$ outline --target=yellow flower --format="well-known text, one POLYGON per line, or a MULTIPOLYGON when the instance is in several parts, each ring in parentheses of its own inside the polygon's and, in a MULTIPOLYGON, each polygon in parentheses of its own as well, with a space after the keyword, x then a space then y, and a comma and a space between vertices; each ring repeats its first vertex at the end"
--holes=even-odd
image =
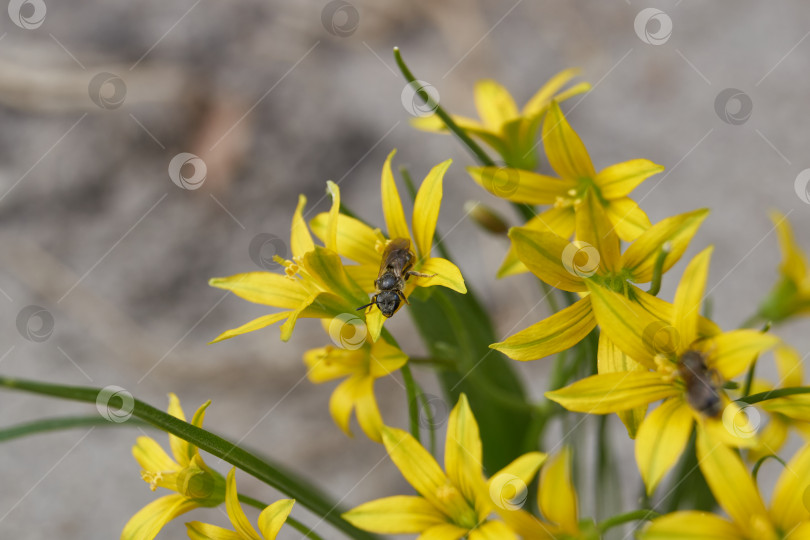
MULTIPOLYGON (((756 462, 765 456, 774 454, 780 450, 787 438, 791 427, 798 429, 806 438, 810 440, 810 394, 799 394, 762 401, 759 405, 762 410, 768 413, 769 417, 768 423, 759 433, 757 444, 748 451, 746 458, 752 462, 756 462)), ((803 385, 803 366, 801 358, 794 348, 785 345, 780 345, 774 351, 780 387, 797 387, 803 385)), ((752 394, 773 390, 773 385, 765 381, 755 379, 751 390, 752 394)))
MULTIPOLYGON (((550 164, 559 178, 539 174, 525 170, 490 167, 469 167, 468 171, 476 182, 495 195, 517 203, 553 205, 527 222, 523 227, 533 231, 553 232, 564 238, 569 238, 574 232, 578 214, 583 210, 580 204, 589 194, 593 194, 606 213, 611 226, 622 240, 633 241, 651 226, 647 214, 627 195, 647 178, 662 171, 664 167, 645 159, 636 159, 609 166, 597 173, 583 143, 566 119, 557 103, 553 102, 543 124, 543 141, 550 164)), ((501 277, 527 271, 511 249, 497 274, 501 277)))
MULTIPOLYGON (((391 162, 395 154, 395 150, 388 155, 383 168, 381 182, 382 207, 388 234, 387 240, 378 229, 374 229, 358 220, 343 214, 319 214, 310 223, 313 233, 330 245, 330 234, 337 253, 360 264, 345 267, 347 274, 364 289, 366 294, 376 291, 375 281, 379 273, 384 249, 388 242, 395 239, 407 239, 415 249, 416 259, 413 270, 425 274, 436 274, 431 277, 412 277, 407 280, 404 294, 407 298, 416 287, 444 286, 461 293, 466 293, 466 287, 460 271, 456 265, 446 259, 430 256, 442 197, 442 179, 452 160, 448 160, 434 167, 423 181, 415 197, 412 222, 412 235, 409 229, 391 168, 391 162)), ((373 306, 366 315, 368 329, 373 341, 378 339, 385 318, 377 307, 373 306)), ((353 308, 366 304, 369 300, 365 298, 353 308)))
POLYGON ((589 285, 591 302, 602 331, 616 346, 647 369, 594 375, 560 390, 546 393, 547 397, 574 411, 601 414, 623 411, 664 399, 663 403, 643 420, 637 434, 635 449, 636 462, 650 494, 683 452, 696 421, 702 429, 710 430, 729 445, 750 446, 755 443, 754 430, 747 420, 746 414, 726 397, 722 389, 724 383, 745 372, 760 353, 777 345, 780 341, 777 337, 754 330, 738 330, 714 334, 704 340, 699 333, 699 310, 705 288, 712 247, 699 253, 687 267, 678 286, 670 319, 657 317, 635 302, 628 302, 626 297, 597 285, 589 285))
POLYGON ((392 496, 365 503, 342 515, 345 519, 360 529, 385 534, 408 534, 421 533, 420 538, 436 540, 457 540, 463 537, 473 540, 517 540, 517 535, 502 521, 489 518, 492 513, 509 511, 516 486, 526 487, 546 457, 538 451, 524 454, 487 481, 482 472, 482 446, 477 423, 463 393, 449 418, 445 450, 445 473, 430 454, 408 432, 385 426, 382 431, 383 442, 390 457, 405 478, 418 492, 418 496, 392 496))
POLYGON ((285 321, 280 328, 282 341, 289 340, 298 318, 333 318, 345 313, 354 313, 356 307, 367 300, 366 294, 346 272, 339 256, 336 252, 337 218, 340 205, 340 195, 337 185, 330 181, 327 185, 332 198, 332 205, 325 233, 325 247, 315 245, 302 215, 307 199, 301 195, 293 217, 291 231, 291 243, 292 260, 276 259, 285 269, 284 275, 268 272, 252 272, 219 278, 213 278, 208 282, 211 286, 227 290, 248 301, 284 309, 283 311, 263 316, 221 334, 212 343, 266 327, 280 321, 285 321))
MULTIPOLYGON (((562 101, 589 90, 591 86, 584 81, 564 91, 559 91, 572 79, 580 73, 578 69, 567 69, 552 77, 527 103, 520 112, 512 96, 504 87, 495 81, 489 79, 478 81, 474 89, 475 104, 481 121, 453 115, 453 119, 458 126, 469 134, 478 138, 496 150, 509 166, 530 170, 536 168, 537 160, 535 138, 542 119, 552 100, 562 101)), ((425 131, 447 133, 448 131, 439 117, 433 115, 411 120, 414 127, 425 131)))
MULTIPOLYGON (((398 348, 389 344, 384 340, 378 340, 373 345, 365 341, 359 347, 341 348, 330 346, 309 350, 304 355, 304 361, 309 369, 307 376, 312 383, 320 383, 338 378, 347 377, 334 391, 330 400, 330 412, 335 423, 348 435, 352 435, 349 425, 352 409, 356 412, 358 423, 368 437, 377 442, 382 442, 381 431, 383 424, 373 390, 375 379, 388 375, 402 367, 407 361, 408 357, 398 348)), ((341 329, 330 329, 330 334, 341 329)))
POLYGON ((232 468, 227 477, 226 493, 225 502, 228 516, 235 530, 233 531, 216 526, 195 521, 186 523, 188 535, 191 540, 274 540, 290 513, 295 501, 291 499, 282 499, 266 507, 258 517, 258 525, 260 533, 253 528, 239 503, 235 475, 235 468, 232 468))
POLYGON ((810 313, 810 275, 805 254, 797 244, 787 217, 778 212, 774 211, 770 216, 777 231, 782 254, 782 262, 779 269, 781 276, 771 292, 760 307, 758 315, 765 320, 777 323, 795 315, 802 315, 810 313))
POLYGON ((510 512, 500 512, 509 526, 523 538, 535 540, 554 540, 558 539, 575 540, 594 540, 601 538, 592 520, 579 520, 578 497, 572 481, 571 472, 571 452, 566 446, 560 453, 550 459, 542 466, 537 499, 540 512, 544 519, 540 519, 521 509, 510 512))
MULTIPOLYGON (((199 454, 198 448, 169 433, 169 440, 174 460, 169 456, 154 439, 144 436, 138 438, 132 453, 142 468, 141 476, 148 483, 153 491, 161 487, 177 492, 156 500, 146 506, 133 516, 125 526, 121 535, 121 540, 152 540, 168 522, 182 514, 199 507, 216 507, 225 500, 225 480, 221 475, 206 465, 199 454)), ((186 420, 177 395, 170 394, 169 414, 184 421, 186 420)), ((197 410, 191 422, 195 427, 202 427, 205 411, 211 401, 207 401, 197 410)))
POLYGON ((755 482, 736 453, 700 432, 697 441, 698 462, 710 489, 730 520, 709 513, 690 511, 675 512, 656 519, 638 536, 643 540, 667 540, 675 538, 686 540, 701 540, 709 538, 716 540, 805 540, 810 538, 810 512, 807 501, 810 487, 810 445, 805 445, 788 463, 779 477, 774 488, 770 508, 766 508, 755 482))

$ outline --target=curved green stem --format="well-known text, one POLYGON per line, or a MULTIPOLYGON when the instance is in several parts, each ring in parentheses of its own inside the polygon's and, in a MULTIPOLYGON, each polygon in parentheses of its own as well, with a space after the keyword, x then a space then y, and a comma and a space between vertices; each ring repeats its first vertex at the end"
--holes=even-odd
POLYGON ((633 521, 646 520, 651 520, 657 518, 660 514, 652 510, 646 509, 640 509, 608 518, 597 525, 598 530, 603 533, 614 527, 633 521))
MULTIPOLYGON (((278 465, 269 462, 212 433, 183 421, 137 399, 133 399, 131 414, 136 417, 166 432, 176 436, 246 472, 297 501, 353 539, 377 540, 377 536, 358 529, 341 517, 342 511, 319 490, 303 479, 283 469, 278 465)), ((0 376, 0 387, 4 387, 54 397, 96 404, 103 390, 98 388, 58 385, 0 376)))
POLYGON ((767 391, 743 397, 737 400, 748 404, 754 404, 759 402, 793 395, 806 394, 810 393, 810 387, 787 387, 789 388, 784 388, 767 391))
POLYGON ((131 419, 124 423, 119 423, 111 422, 97 414, 88 416, 75 416, 55 418, 47 418, 19 424, 0 430, 0 442, 3 442, 26 436, 31 435, 81 427, 112 427, 116 426, 137 427, 151 427, 150 425, 137 419, 131 419))
POLYGON ((660 291, 662 282, 663 268, 666 258, 669 254, 670 250, 666 242, 662 247, 657 256, 654 264, 653 273, 653 278, 648 293, 656 297, 660 291))
MULTIPOLYGON (((322 540, 324 539, 301 522, 291 516, 288 516, 285 523, 304 535, 304 537, 313 540, 322 540)), ((268 505, 258 500, 243 494, 238 494, 238 501, 263 511, 268 505)))

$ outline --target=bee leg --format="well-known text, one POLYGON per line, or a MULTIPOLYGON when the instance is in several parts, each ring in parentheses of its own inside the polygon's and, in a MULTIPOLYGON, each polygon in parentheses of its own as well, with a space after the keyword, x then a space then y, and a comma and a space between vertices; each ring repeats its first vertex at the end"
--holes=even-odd
POLYGON ((434 277, 438 274, 426 274, 418 272, 413 271, 409 271, 405 273, 407 277, 411 276, 422 277, 434 277))
POLYGON ((403 300, 405 304, 410 305, 407 299, 403 293, 401 292, 403 291, 397 291, 398 296, 403 300))

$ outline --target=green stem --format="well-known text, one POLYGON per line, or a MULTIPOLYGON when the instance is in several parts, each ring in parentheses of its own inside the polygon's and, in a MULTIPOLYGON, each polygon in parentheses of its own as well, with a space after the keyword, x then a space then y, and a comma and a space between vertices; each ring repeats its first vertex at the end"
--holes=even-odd
POLYGON ((420 388, 419 397, 421 405, 425 413, 427 421, 429 427, 428 431, 430 444, 430 452, 435 458, 436 454, 436 428, 439 426, 436 426, 432 408, 425 393, 420 388))
MULTIPOLYGON (((355 527, 341 517, 342 511, 316 488, 301 478, 281 469, 278 465, 270 463, 220 437, 200 428, 183 421, 137 399, 133 399, 131 414, 136 417, 166 432, 176 436, 242 470, 292 498, 346 534, 349 538, 370 540, 379 538, 355 527)), ((0 387, 4 387, 54 397, 96 404, 103 390, 98 388, 57 385, 0 376, 0 387)))
POLYGON ((751 395, 746 396, 737 400, 749 404, 753 404, 772 399, 794 395, 805 394, 810 393, 810 387, 787 387, 789 388, 784 388, 772 390, 751 395))
POLYGON ((633 521, 646 520, 651 520, 660 516, 660 514, 650 509, 640 509, 615 516, 614 516, 605 520, 597 525, 598 530, 603 533, 614 527, 633 521))
POLYGON ((666 242, 662 247, 657 256, 654 264, 653 273, 653 278, 648 293, 656 297, 660 291, 662 282, 663 268, 666 258, 671 252, 666 242))
MULTIPOLYGON (((497 166, 494 162, 482 148, 463 130, 458 126, 447 112, 438 104, 436 104, 435 114, 440 118, 448 129, 458 137, 461 141, 482 164, 486 166, 497 166)), ((417 93, 424 102, 427 103, 432 99, 426 91, 415 84, 417 80, 405 63, 398 47, 394 47, 393 52, 395 60, 406 81, 415 89, 417 93)))
POLYGON ((745 377, 742 395, 746 396, 750 395, 751 390, 754 378, 758 358, 755 358, 751 363, 745 377))
POLYGON ((419 393, 408 363, 405 363, 400 370, 402 374, 408 401, 408 407, 410 423, 410 434, 421 444, 419 421, 419 393))
MULTIPOLYGON (((323 540, 322 537, 313 531, 308 527, 290 515, 286 519, 285 523, 304 535, 304 537, 313 540, 323 540)), ((243 494, 238 494, 238 501, 263 511, 268 505, 258 500, 243 494)))
POLYGON ((137 427, 152 427, 148 424, 137 419, 131 419, 123 423, 119 423, 111 422, 97 414, 89 416, 77 416, 41 419, 16 425, 0 430, 0 442, 3 442, 30 435, 81 427, 112 427, 116 426, 137 427))

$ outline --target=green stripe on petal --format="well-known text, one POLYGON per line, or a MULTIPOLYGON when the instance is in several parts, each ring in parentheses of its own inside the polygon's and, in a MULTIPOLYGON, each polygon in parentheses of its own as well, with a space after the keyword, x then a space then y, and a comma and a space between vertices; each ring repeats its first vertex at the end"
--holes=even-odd
POLYGON ((250 302, 287 309, 297 308, 309 295, 297 280, 284 275, 267 272, 249 272, 226 277, 216 277, 209 280, 210 286, 230 291, 241 298, 250 302))
POLYGON ((542 130, 542 136, 547 157, 552 168, 562 177, 576 180, 584 178, 594 178, 595 172, 591 160, 584 145, 579 137, 569 124, 556 101, 552 101, 545 118, 542 130))
POLYGON ((457 486, 467 500, 471 502, 476 501, 483 485, 482 456, 482 445, 478 425, 469 406, 466 396, 462 393, 459 398, 458 402, 451 412, 448 422, 444 460, 446 473, 452 483, 457 486))
POLYGON ((575 257, 578 252, 577 246, 554 234, 546 232, 540 232, 520 227, 510 229, 509 235, 519 258, 529 270, 542 280, 552 286, 570 292, 585 292, 587 288, 582 277, 575 272, 578 268, 573 266, 576 262, 575 257), (570 271, 564 265, 568 263, 570 271))
POLYGON ((503 353, 514 360, 526 361, 539 359, 567 349, 577 344, 595 327, 596 323, 591 309, 589 296, 579 300, 570 306, 527 328, 509 337, 502 342, 490 345, 490 347, 503 353))
POLYGON ((579 249, 585 250, 590 246, 596 250, 595 254, 588 253, 588 271, 602 274, 619 272, 620 264, 620 252, 619 239, 601 203, 597 198, 593 190, 589 190, 580 203, 575 206, 576 222, 576 240, 587 244, 579 249), (594 255, 597 261, 590 260, 594 255))
POLYGON ((255 319, 239 327, 228 330, 222 333, 208 344, 216 343, 240 335, 267 327, 279 321, 286 319, 294 312, 290 311, 281 312, 267 315, 255 319))
POLYGON ((662 374, 655 372, 646 372, 630 371, 621 373, 598 374, 580 380, 562 389, 545 393, 546 397, 572 411, 595 414, 606 414, 630 409, 678 394, 680 390, 671 382, 665 380, 662 374))
POLYGON ((557 199, 563 197, 570 198, 569 191, 577 187, 577 183, 569 179, 562 179, 515 168, 497 167, 468 167, 467 171, 476 183, 495 196, 514 202, 530 204, 554 204, 557 199))
POLYGON ((711 513, 694 511, 682 511, 666 515, 656 519, 639 533, 639 540, 746 540, 747 534, 739 529, 735 525, 720 517, 711 513))
POLYGON ((371 501, 363 504, 343 514, 342 517, 355 526, 361 529, 382 534, 410 534, 419 533, 433 526, 446 522, 446 517, 424 498, 416 496, 392 496, 371 501))
POLYGON ((339 255, 333 251, 317 246, 313 250, 305 255, 302 262, 305 269, 325 290, 337 295, 345 300, 350 311, 354 305, 362 305, 367 297, 365 291, 347 276, 339 255))

